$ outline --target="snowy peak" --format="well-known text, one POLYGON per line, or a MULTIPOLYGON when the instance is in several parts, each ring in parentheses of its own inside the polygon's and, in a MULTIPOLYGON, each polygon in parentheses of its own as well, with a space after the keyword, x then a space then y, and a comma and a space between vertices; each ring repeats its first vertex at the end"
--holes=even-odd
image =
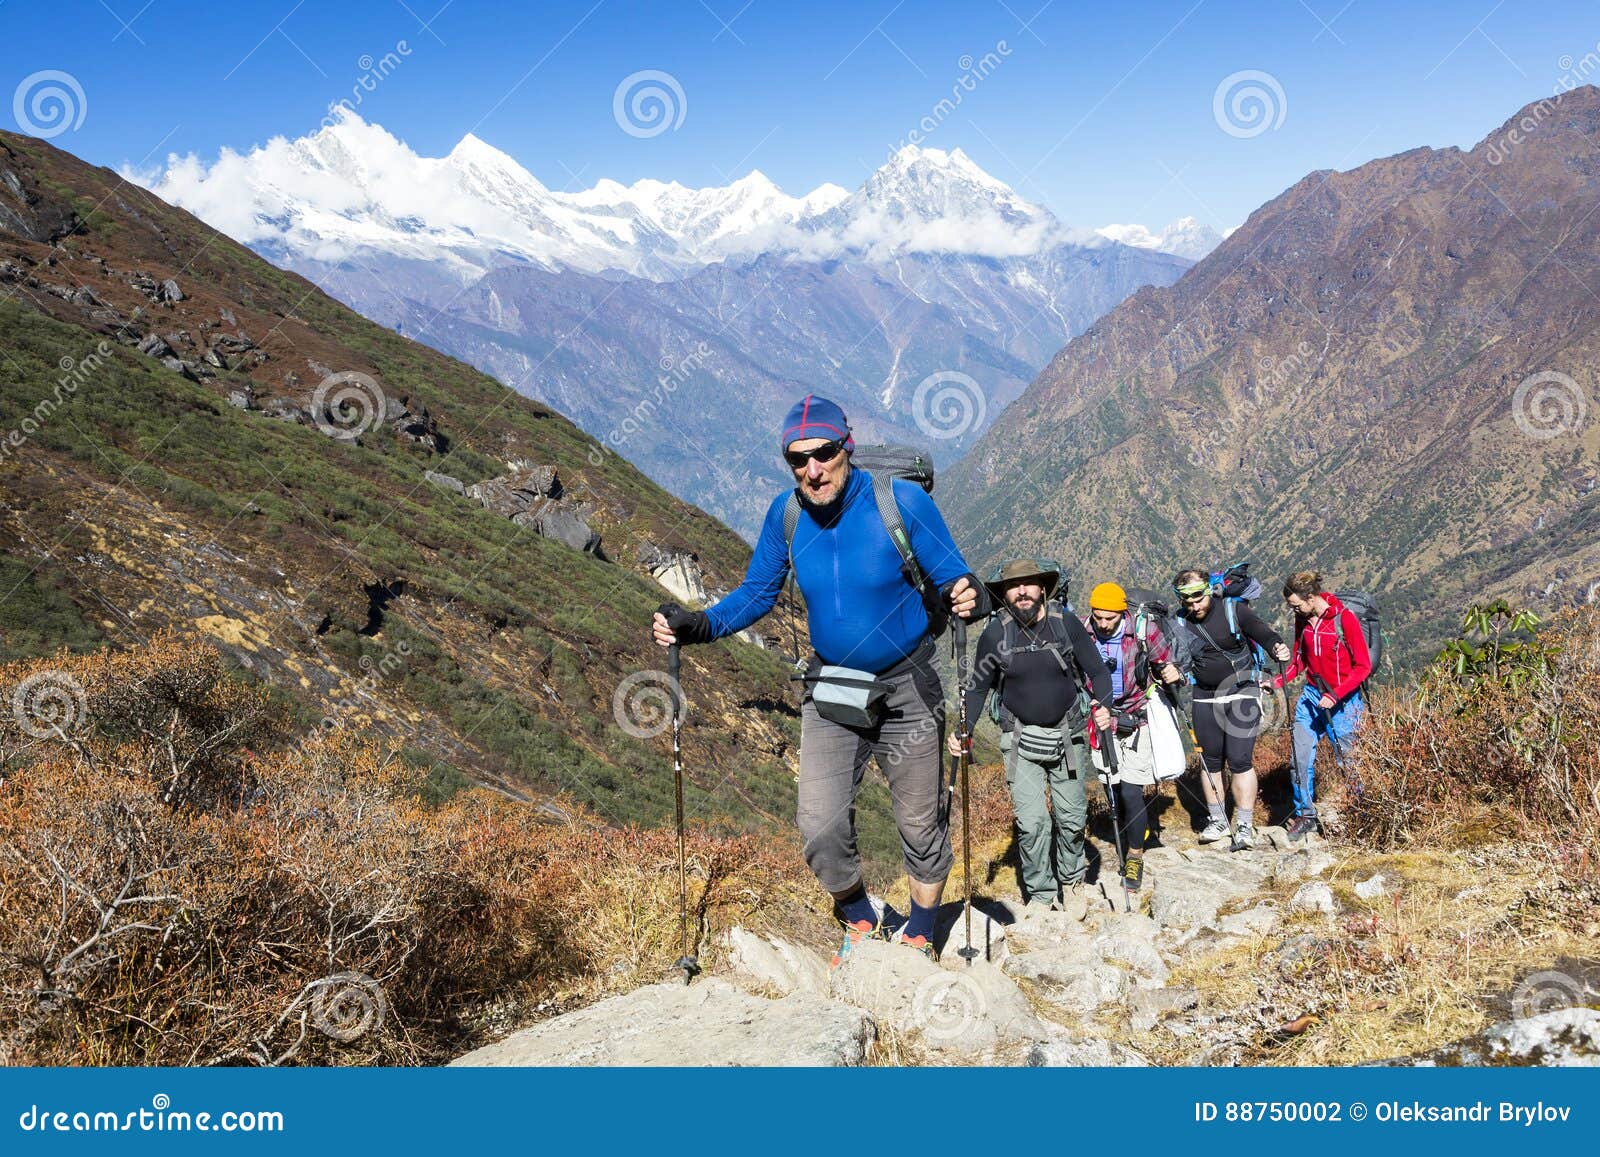
MULTIPOLYGON (((897 151, 853 192, 831 183, 793 197, 757 169, 721 186, 699 188, 645 178, 628 185, 607 178, 580 192, 553 192, 508 154, 468 132, 444 157, 422 157, 388 131, 340 108, 327 126, 293 141, 278 136, 244 154, 226 150, 209 165, 192 156, 171 158, 161 175, 126 174, 240 241, 333 264, 366 254, 435 261, 465 282, 511 260, 592 272, 619 270, 654 279, 675 277, 714 262, 769 253, 811 258, 856 254, 882 260, 917 253, 1004 257, 1029 255, 1083 236, 1065 231, 1053 216, 986 172, 962 151, 907 146, 897 151)), ((1215 243, 1214 232, 1186 220, 1153 241, 1139 226, 1110 226, 1102 234, 1123 230, 1130 243, 1175 252, 1197 251, 1215 243)))
POLYGON ((1111 224, 1096 230, 1099 235, 1126 245, 1168 253, 1198 261, 1212 251, 1223 239, 1223 235, 1191 216, 1185 216, 1169 224, 1158 234, 1139 224, 1111 224))

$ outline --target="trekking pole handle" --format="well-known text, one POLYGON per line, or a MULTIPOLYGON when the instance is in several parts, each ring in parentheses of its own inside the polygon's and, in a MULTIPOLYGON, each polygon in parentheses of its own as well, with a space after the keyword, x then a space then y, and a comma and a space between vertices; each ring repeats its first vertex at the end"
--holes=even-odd
POLYGON ((681 644, 669 644, 667 660, 668 672, 671 685, 671 693, 674 717, 678 715, 679 711, 681 691, 681 644))

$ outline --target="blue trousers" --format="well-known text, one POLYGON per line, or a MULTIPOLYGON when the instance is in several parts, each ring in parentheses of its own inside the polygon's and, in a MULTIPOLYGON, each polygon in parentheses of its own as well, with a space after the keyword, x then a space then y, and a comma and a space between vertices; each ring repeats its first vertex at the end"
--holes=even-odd
POLYGON ((1296 767, 1293 790, 1296 815, 1315 816, 1314 791, 1314 763, 1319 740, 1326 736, 1334 746, 1336 759, 1343 756, 1364 713, 1364 702, 1359 690, 1352 693, 1329 710, 1323 710, 1319 705, 1323 693, 1308 683, 1297 702, 1294 715, 1293 739, 1296 767))

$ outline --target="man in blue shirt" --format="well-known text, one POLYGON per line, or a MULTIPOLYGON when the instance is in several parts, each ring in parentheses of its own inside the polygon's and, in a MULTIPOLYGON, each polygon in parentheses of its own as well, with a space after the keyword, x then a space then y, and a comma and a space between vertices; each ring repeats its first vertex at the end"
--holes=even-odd
POLYGON ((844 412, 829 400, 809 394, 791 409, 781 429, 779 446, 794 475, 799 506, 791 541, 784 522, 791 494, 780 494, 769 508, 745 578, 738 588, 704 612, 666 605, 654 616, 653 635, 662 646, 708 642, 738 632, 772 610, 791 565, 806 604, 813 658, 804 693, 797 815, 808 865, 834 899, 846 934, 835 964, 861 939, 881 936, 879 917, 865 890, 855 833, 854 802, 871 755, 887 776, 913 904, 901 940, 931 957, 935 915, 952 862, 947 810, 941 797, 944 702, 934 661, 932 610, 971 619, 989 613, 989 598, 966 564, 932 498, 916 483, 896 479, 891 489, 918 565, 932 588, 926 599, 913 585, 878 507, 870 474, 850 467, 854 444, 844 412), (870 703, 859 713, 831 702, 865 690, 870 703))

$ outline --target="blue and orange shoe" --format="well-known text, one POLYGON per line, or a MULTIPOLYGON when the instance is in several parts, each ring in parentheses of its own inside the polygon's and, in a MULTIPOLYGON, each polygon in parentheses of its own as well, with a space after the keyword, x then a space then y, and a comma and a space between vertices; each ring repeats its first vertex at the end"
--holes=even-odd
POLYGON ((844 924, 844 934, 841 946, 832 958, 830 968, 837 968, 855 945, 863 940, 882 939, 881 926, 865 920, 844 924))
POLYGON ((919 952, 931 962, 937 962, 938 956, 933 944, 928 938, 920 935, 916 936, 906 936, 903 930, 894 938, 896 942, 919 952))

